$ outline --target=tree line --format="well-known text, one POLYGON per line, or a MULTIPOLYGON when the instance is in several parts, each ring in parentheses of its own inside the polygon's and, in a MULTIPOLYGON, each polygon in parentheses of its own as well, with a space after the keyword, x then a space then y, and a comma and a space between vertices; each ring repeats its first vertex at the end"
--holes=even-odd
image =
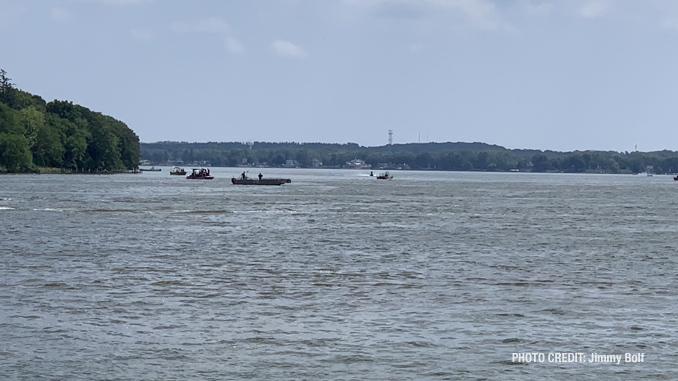
POLYGON ((165 141, 154 143, 141 143, 142 159, 149 160, 153 165, 182 163, 191 164, 209 164, 213 166, 236 166, 240 165, 281 167, 293 162, 293 166, 304 167, 345 168, 349 161, 358 158, 375 168, 400 168, 422 170, 476 171, 511 171, 593 173, 640 173, 649 169, 654 173, 669 173, 678 172, 678 152, 672 151, 642 152, 588 151, 566 152, 514 149, 482 143, 424 143, 398 144, 375 147, 364 147, 354 143, 342 144, 308 143, 282 143, 256 142, 247 144, 239 142, 221 142, 194 143, 165 141))
POLYGON ((131 170, 138 166, 140 157, 154 164, 209 164, 213 166, 284 166, 342 168, 352 159, 361 159, 374 168, 398 168, 424 170, 565 172, 638 173, 648 170, 655 173, 678 173, 678 153, 674 151, 639 152, 589 151, 559 152, 551 151, 511 149, 483 143, 418 143, 365 147, 354 143, 340 144, 285 142, 281 143, 257 142, 246 144, 239 142, 215 142, 199 143, 177 142, 140 143, 137 135, 121 121, 67 101, 46 102, 39 96, 17 89, 5 71, 0 68, 0 172, 35 172, 40 167, 56 168, 62 171, 86 172, 131 170))
POLYGON ((139 138, 125 123, 71 102, 55 100, 47 103, 39 96, 17 89, 5 71, 0 68, 0 170, 7 172, 35 172, 40 167, 56 168, 65 171, 79 172, 131 170, 138 166, 140 155, 139 138))

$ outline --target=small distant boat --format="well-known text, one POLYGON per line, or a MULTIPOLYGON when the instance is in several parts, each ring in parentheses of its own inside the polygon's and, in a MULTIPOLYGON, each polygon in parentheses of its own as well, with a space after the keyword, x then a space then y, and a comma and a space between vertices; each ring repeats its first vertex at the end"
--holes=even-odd
POLYGON ((160 172, 161 170, 160 168, 156 168, 153 166, 150 168, 139 168, 139 171, 152 171, 156 172, 154 171, 160 172))
POLYGON ((674 180, 677 181, 678 181, 678 176, 673 177, 674 180))
POLYGON ((384 172, 386 173, 379 174, 377 177, 377 179, 385 179, 389 180, 393 179, 393 175, 389 174, 389 172, 384 172))
POLYGON ((281 185, 287 183, 291 183, 291 179, 281 178, 264 178, 260 173, 258 179, 249 178, 244 173, 237 178, 235 177, 232 178, 232 184, 237 185, 281 185))
POLYGON ((187 172, 182 168, 174 166, 173 166, 171 170, 170 171, 170 175, 186 175, 187 172))
POLYGON ((210 180, 214 178, 214 177, 210 175, 210 173, 209 169, 203 168, 199 168, 201 169, 194 168, 193 170, 192 168, 192 173, 185 178, 190 179, 199 179, 210 180))

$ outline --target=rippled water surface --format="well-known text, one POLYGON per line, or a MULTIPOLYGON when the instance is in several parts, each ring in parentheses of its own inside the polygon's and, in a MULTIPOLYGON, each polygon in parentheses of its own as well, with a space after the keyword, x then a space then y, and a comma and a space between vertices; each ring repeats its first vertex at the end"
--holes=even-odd
POLYGON ((264 169, 264 176, 291 177, 291 185, 264 187, 230 185, 230 177, 240 170, 214 167, 215 181, 198 181, 170 175, 164 167, 162 172, 111 176, 50 175, 0 176, 0 380, 210 380, 233 379, 301 380, 628 379, 674 380, 678 371, 678 306, 676 244, 678 228, 678 183, 667 176, 563 175, 508 173, 396 172, 393 181, 377 180, 360 171, 336 170, 264 169), (513 363, 513 352, 573 352, 606 354, 645 353, 644 363, 513 363))

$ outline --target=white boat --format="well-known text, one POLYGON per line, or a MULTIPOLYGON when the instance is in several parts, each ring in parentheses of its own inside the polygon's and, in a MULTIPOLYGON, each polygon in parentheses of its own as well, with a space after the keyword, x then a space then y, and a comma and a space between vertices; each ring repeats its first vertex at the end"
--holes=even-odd
POLYGON ((186 175, 187 172, 182 168, 175 166, 173 166, 170 172, 170 175, 186 175))

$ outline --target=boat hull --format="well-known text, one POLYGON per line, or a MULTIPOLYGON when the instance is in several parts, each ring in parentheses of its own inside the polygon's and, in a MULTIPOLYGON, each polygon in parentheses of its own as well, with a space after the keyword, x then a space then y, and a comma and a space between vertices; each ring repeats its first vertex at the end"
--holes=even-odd
POLYGON ((248 179, 250 178, 244 179, 232 178, 232 184, 237 185, 281 185, 287 183, 291 183, 291 179, 275 178, 270 178, 266 179, 262 178, 261 180, 255 179, 248 179))
POLYGON ((210 170, 208 169, 203 168, 197 169, 199 168, 194 168, 191 173, 185 178, 188 179, 209 180, 213 179, 215 177, 210 174, 210 170))

